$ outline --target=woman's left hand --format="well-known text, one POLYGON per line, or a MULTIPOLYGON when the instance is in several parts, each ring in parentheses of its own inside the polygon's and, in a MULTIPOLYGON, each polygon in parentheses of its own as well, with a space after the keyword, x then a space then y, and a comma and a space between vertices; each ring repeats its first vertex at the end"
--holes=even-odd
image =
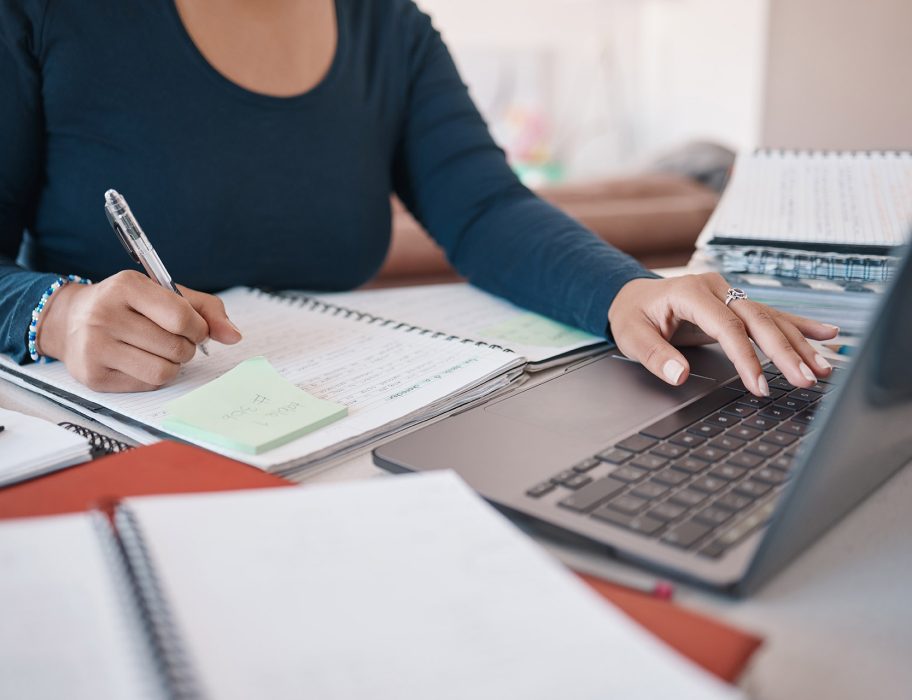
POLYGON ((807 338, 826 340, 837 336, 837 327, 781 312, 748 299, 735 299, 727 307, 724 301, 730 286, 720 274, 708 273, 664 279, 636 279, 624 284, 607 313, 611 331, 618 348, 627 356, 640 362, 657 376, 672 385, 679 385, 687 379, 689 368, 687 360, 673 345, 698 345, 717 341, 734 364, 746 388, 757 396, 769 396, 769 388, 751 340, 770 358, 792 385, 807 388, 832 372, 832 366, 807 342, 807 338))

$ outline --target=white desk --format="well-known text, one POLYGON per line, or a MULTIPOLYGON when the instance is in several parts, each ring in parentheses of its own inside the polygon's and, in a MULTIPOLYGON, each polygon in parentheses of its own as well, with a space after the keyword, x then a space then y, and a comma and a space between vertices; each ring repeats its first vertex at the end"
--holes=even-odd
MULTIPOLYGON (((675 600, 766 637, 766 643, 742 683, 749 696, 758 700, 853 700, 912 699, 912 604, 909 580, 912 574, 912 468, 907 466, 751 600, 732 600, 679 585, 675 600)), ((59 421, 71 420, 87 426, 86 420, 51 402, 0 380, 0 406, 59 421)), ((372 465, 369 452, 353 456, 335 466, 301 479, 304 484, 386 476, 386 472, 372 465)), ((559 554, 574 565, 611 578, 651 580, 649 575, 618 563, 562 550, 559 554)), ((90 427, 116 437, 113 432, 97 424, 90 427)))

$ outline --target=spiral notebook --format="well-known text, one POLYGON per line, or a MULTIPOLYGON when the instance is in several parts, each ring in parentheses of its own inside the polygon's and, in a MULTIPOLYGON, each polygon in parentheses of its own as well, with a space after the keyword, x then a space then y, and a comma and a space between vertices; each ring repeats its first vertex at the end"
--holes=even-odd
POLYGON ((888 281, 897 258, 892 251, 908 242, 912 228, 912 152, 820 152, 763 150, 738 156, 731 179, 718 206, 698 239, 697 247, 709 252, 722 272, 740 272, 789 278, 842 280, 847 282, 888 281))
POLYGON ((0 631, 0 697, 223 699, 272 698, 436 700, 571 697, 583 700, 611 697, 717 700, 740 697, 740 693, 673 651, 596 594, 536 546, 450 472, 324 486, 126 499, 117 510, 114 529, 96 513, 0 522, 0 560, 8 562, 0 587, 7 609, 0 631))
POLYGON ((243 331, 245 339, 233 347, 212 343, 209 357, 198 355, 182 369, 175 383, 154 392, 117 394, 93 392, 72 378, 61 363, 19 366, 6 358, 0 358, 0 367, 9 379, 83 413, 141 443, 154 442, 158 436, 171 435, 164 424, 166 403, 206 384, 251 357, 263 356, 289 381, 316 397, 347 406, 347 417, 265 453, 254 455, 190 440, 232 458, 277 473, 288 474, 363 447, 391 433, 442 414, 505 388, 521 376, 525 358, 509 350, 349 309, 312 298, 290 299, 247 288, 236 288, 220 294, 230 317, 243 331))

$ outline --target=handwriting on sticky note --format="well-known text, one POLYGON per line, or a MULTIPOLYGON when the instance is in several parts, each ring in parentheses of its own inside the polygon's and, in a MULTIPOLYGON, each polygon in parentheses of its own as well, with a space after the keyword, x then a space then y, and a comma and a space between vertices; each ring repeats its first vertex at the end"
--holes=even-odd
POLYGON ((166 405, 167 415, 163 423, 165 428, 192 440, 255 454, 261 453, 318 429, 347 415, 347 408, 343 405, 317 398, 284 379, 264 357, 256 357, 245 361, 216 379, 166 405))
POLYGON ((481 330, 479 334, 485 338, 497 339, 507 343, 511 342, 530 346, 549 347, 559 347, 594 338, 590 334, 531 312, 518 314, 503 322, 481 330))

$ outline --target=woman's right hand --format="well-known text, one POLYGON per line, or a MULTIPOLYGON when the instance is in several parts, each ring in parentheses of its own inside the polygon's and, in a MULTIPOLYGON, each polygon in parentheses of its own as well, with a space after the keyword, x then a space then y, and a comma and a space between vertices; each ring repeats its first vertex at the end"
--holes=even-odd
POLYGON ((154 390, 170 382, 194 355, 198 344, 208 338, 228 345, 241 341, 241 333, 228 318, 221 300, 215 296, 180 287, 182 297, 162 287, 138 271, 126 270, 93 285, 67 284, 52 295, 39 323, 37 342, 39 354, 63 361, 72 376, 93 390, 104 392, 125 392, 154 390))

